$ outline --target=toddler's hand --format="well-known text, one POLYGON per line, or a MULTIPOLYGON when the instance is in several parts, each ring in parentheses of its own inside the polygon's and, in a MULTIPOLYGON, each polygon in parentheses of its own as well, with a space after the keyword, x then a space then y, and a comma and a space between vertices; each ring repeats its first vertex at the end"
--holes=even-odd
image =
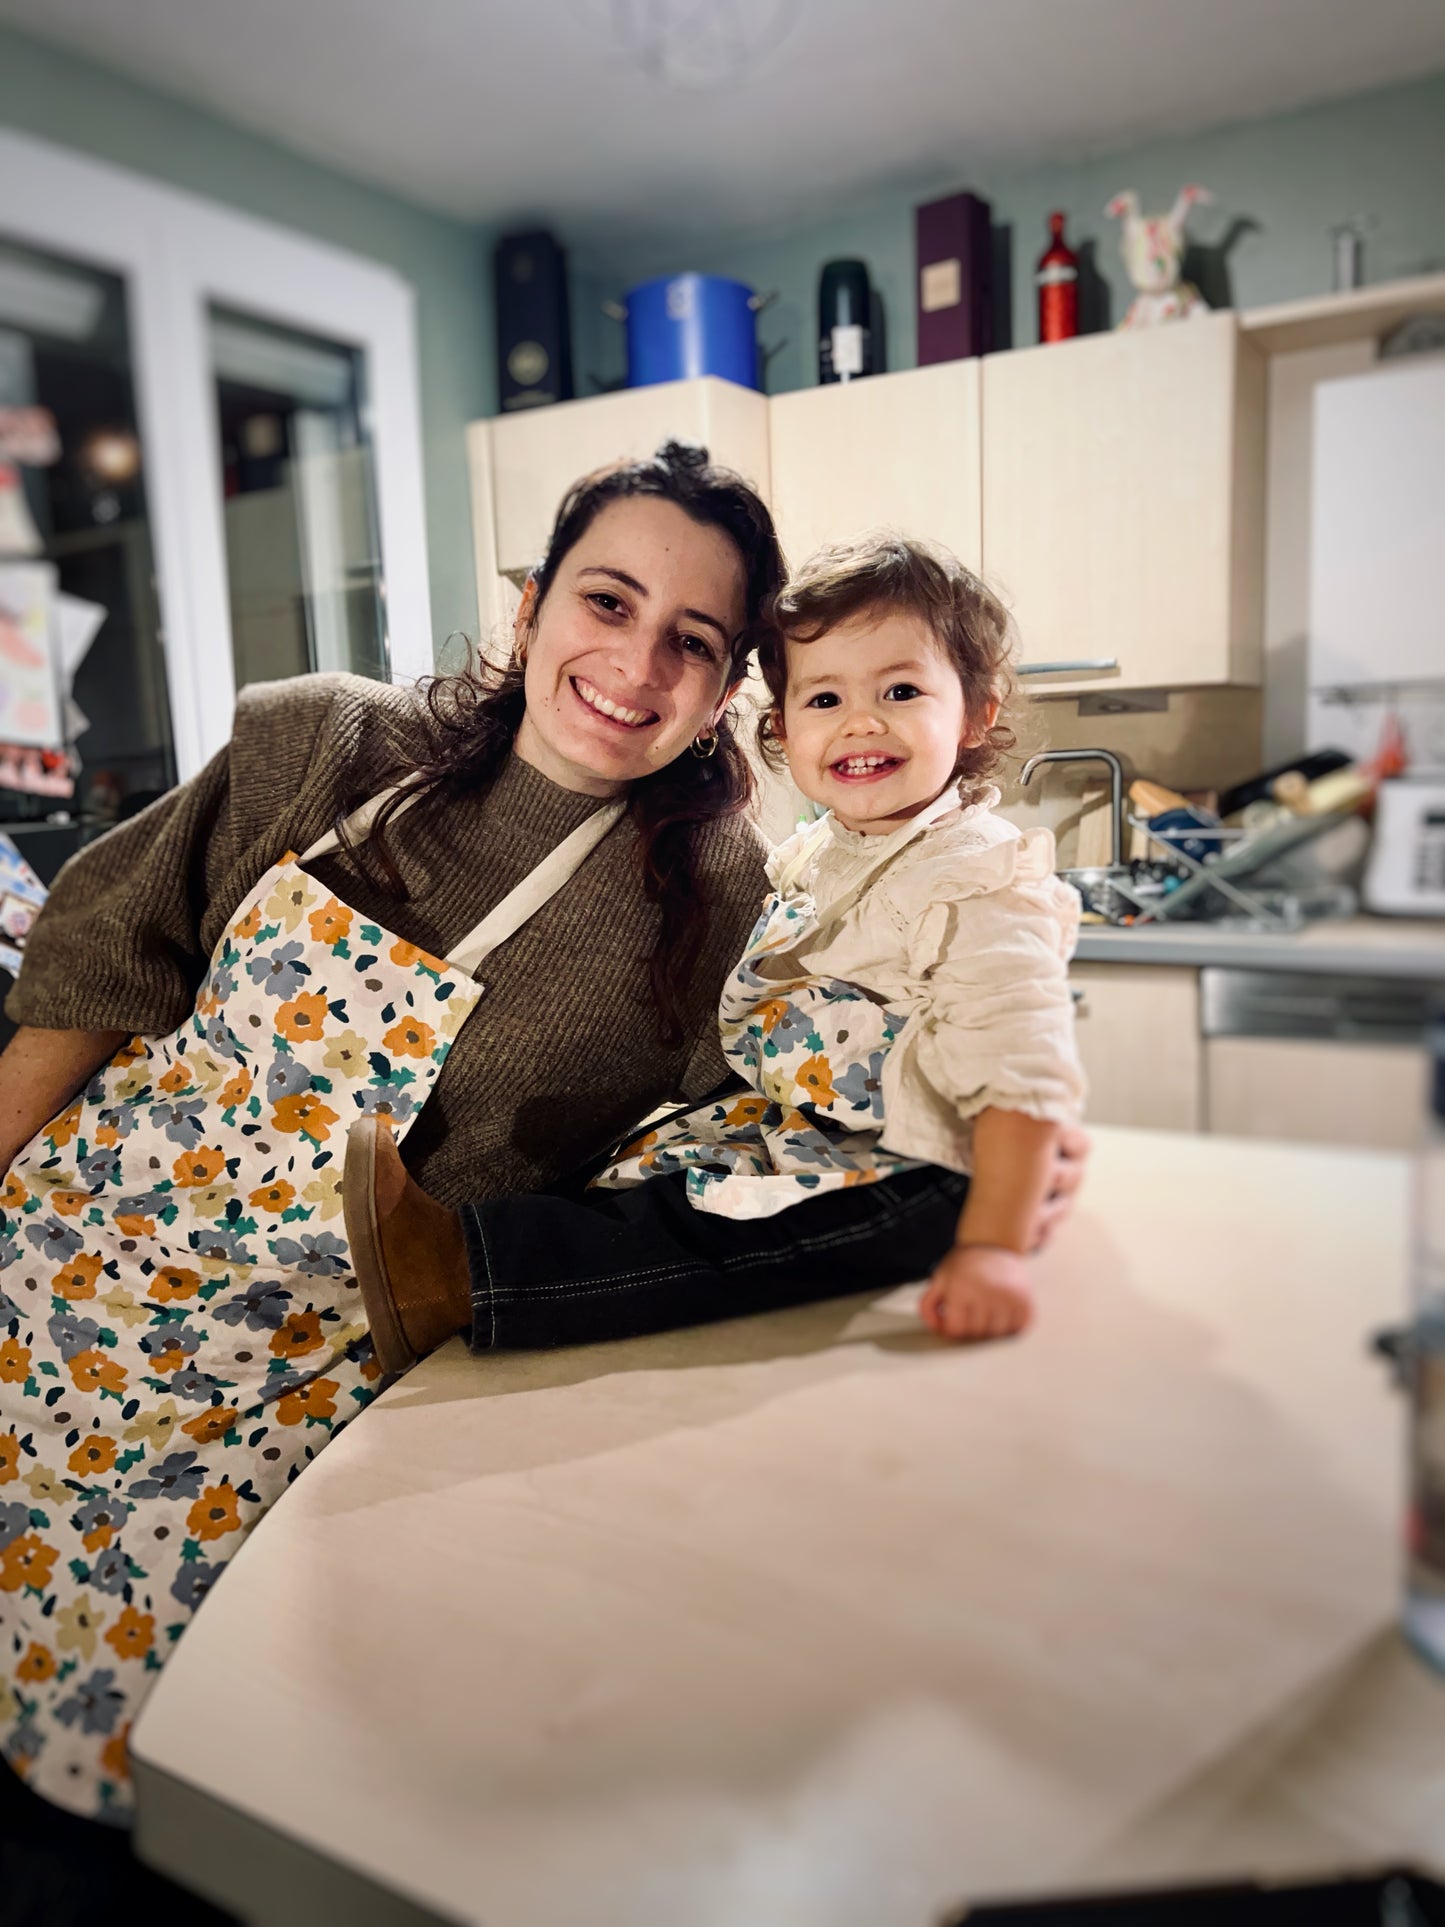
POLYGON ((932 1275, 920 1306, 922 1322, 939 1335, 957 1341, 972 1342, 1015 1335, 1031 1322, 1033 1306, 1029 1261, 1019 1254, 1000 1246, 953 1246, 932 1275))

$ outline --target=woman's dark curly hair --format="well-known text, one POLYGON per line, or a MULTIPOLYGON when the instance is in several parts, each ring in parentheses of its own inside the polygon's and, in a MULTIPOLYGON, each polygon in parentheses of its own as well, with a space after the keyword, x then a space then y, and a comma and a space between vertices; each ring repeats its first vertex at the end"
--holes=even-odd
MULTIPOLYGON (((683 1041, 685 992, 706 936, 709 909, 696 874, 699 845, 706 825, 742 813, 752 797, 752 775, 727 713, 716 724, 717 750, 704 760, 686 751, 670 764, 630 785, 628 808, 639 834, 644 893, 660 912, 659 935, 646 967, 664 1044, 674 1048, 683 1041)), ((650 458, 617 464, 584 477, 571 488, 559 507, 545 554, 531 572, 533 625, 564 559, 607 505, 635 497, 672 502, 700 525, 718 529, 731 540, 742 562, 745 580, 745 623, 731 642, 726 684, 738 680, 768 626, 772 604, 785 576, 785 564, 769 511, 755 491, 734 472, 710 462, 706 448, 670 439, 650 458)), ((439 746, 431 761, 413 770, 373 825, 369 846, 392 893, 405 898, 404 884, 387 847, 386 830, 404 801, 417 792, 452 798, 472 793, 495 776, 509 753, 525 712, 525 670, 514 653, 504 666, 486 664, 427 681, 422 691, 439 746)))
MULTIPOLYGON (((759 665, 773 703, 759 721, 760 750, 772 765, 782 766, 786 753, 772 726, 783 707, 787 683, 787 642, 807 644, 865 612, 899 611, 920 618, 946 652, 962 684, 967 718, 979 717, 993 700, 1005 704, 1011 692, 1009 613, 992 591, 945 548, 883 530, 816 552, 789 581, 774 603, 774 625, 760 643, 759 665)), ((976 790, 1015 744, 1015 735, 1001 716, 994 726, 962 744, 950 781, 962 781, 965 791, 976 790)))

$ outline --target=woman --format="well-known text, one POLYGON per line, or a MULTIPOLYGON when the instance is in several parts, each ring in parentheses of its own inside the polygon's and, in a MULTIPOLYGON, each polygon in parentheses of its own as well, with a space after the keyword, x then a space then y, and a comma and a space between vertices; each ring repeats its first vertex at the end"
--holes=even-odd
POLYGON ((765 889, 761 847, 741 814, 749 782, 726 712, 783 567, 768 512, 749 488, 672 444, 655 458, 582 481, 566 499, 517 621, 517 659, 493 685, 458 678, 417 697, 351 677, 313 677, 243 692, 231 745, 197 778, 72 861, 36 926, 8 1013, 23 1026, 0 1065, 0 1450, 0 1752, 36 1790, 72 1811, 123 1820, 130 1810, 124 1733, 166 1655, 250 1528, 327 1439, 374 1395, 378 1377, 342 1230, 341 1152, 351 1118, 384 1116, 406 1146, 406 1167, 443 1207, 546 1189, 588 1162, 667 1097, 695 1102, 723 1078, 715 1005, 765 889))

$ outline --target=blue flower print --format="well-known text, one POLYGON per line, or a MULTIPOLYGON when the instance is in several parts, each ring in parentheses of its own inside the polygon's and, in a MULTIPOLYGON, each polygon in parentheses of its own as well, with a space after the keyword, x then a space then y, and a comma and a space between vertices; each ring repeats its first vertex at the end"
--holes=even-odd
POLYGON ((43 1260, 60 1265, 83 1249, 84 1240, 79 1231, 55 1218, 50 1218, 25 1226, 26 1240, 39 1250, 43 1260))
POLYGON ((118 1595, 124 1592, 128 1579, 128 1563, 126 1553, 117 1545, 113 1545, 100 1552, 91 1565, 88 1583, 100 1592, 118 1595))
POLYGON ((97 1190, 115 1181, 119 1174, 120 1154, 116 1149, 106 1148, 92 1152, 79 1162, 79 1173, 92 1190, 97 1190))
MULTIPOLYGON (((8 1297, 0 1286, 0 1326, 19 1320, 22 1315, 20 1306, 8 1297)), ((12 1240, 0 1240, 0 1269, 15 1261, 19 1254, 18 1248, 12 1240)))
POLYGON ((197 1452, 188 1450, 170 1454, 144 1477, 132 1482, 127 1489, 128 1496, 140 1499, 165 1499, 174 1501, 194 1499, 200 1496, 206 1468, 197 1462, 197 1452))
POLYGON ((188 1245, 198 1256, 219 1262, 240 1265, 252 1265, 259 1262, 255 1252, 246 1245, 241 1235, 219 1226, 207 1226, 189 1232, 188 1245))
POLYGON ((114 1688, 115 1673, 113 1667, 94 1670, 89 1678, 77 1685, 74 1695, 56 1707, 56 1716, 64 1725, 71 1726, 79 1720, 82 1732, 89 1734, 111 1734, 125 1707, 125 1696, 114 1688))
POLYGON ((167 1389, 174 1396, 201 1403, 211 1403, 217 1387, 217 1381, 193 1366, 186 1366, 175 1372, 167 1382, 167 1389))
POLYGON ((399 1122, 411 1116, 417 1107, 415 1101, 405 1090, 388 1085, 370 1088, 359 1093, 359 1104, 362 1115, 382 1113, 390 1115, 399 1122))
POLYGON ((134 1130, 138 1121, 137 1111, 135 1105, 122 1103, 102 1109, 100 1113, 100 1123, 112 1130, 122 1138, 129 1136, 134 1130))
POLYGON ((283 999, 292 997, 301 989, 304 978, 310 975, 310 966, 300 961, 305 947, 299 940, 279 946, 269 953, 258 954, 247 963, 247 970, 253 981, 268 995, 283 999))
POLYGON ((120 1495, 102 1493, 88 1500, 73 1516, 72 1524, 80 1534, 87 1535, 107 1526, 118 1531, 125 1523, 132 1509, 120 1495))
POLYGON ((177 1348, 188 1357, 199 1349, 202 1342, 202 1336, 190 1328, 167 1323, 143 1335, 140 1340, 140 1349, 149 1356, 177 1348))
POLYGON ((157 1190, 153 1190, 123 1197, 116 1202, 114 1209, 117 1216, 148 1218, 156 1216, 175 1200, 171 1193, 157 1190))
POLYGON ((152 1127, 163 1128, 167 1138, 187 1149, 193 1149, 203 1140, 203 1128, 199 1120, 205 1109, 205 1100, 198 1099, 180 1102, 160 1104, 151 1108, 150 1117, 152 1127))
POLYGON ((345 1242, 331 1233, 323 1231, 318 1233, 302 1233, 299 1239, 279 1238, 273 1241, 272 1250, 277 1262, 311 1276, 325 1277, 343 1275, 349 1268, 349 1249, 345 1242))
POLYGON ((840 1098, 846 1099, 855 1111, 867 1113, 880 1124, 883 1120, 881 1081, 884 1053, 878 1051, 871 1053, 866 1065, 860 1060, 852 1061, 844 1072, 833 1076, 834 1088, 840 1098))
POLYGON ((209 986, 210 994, 219 1000, 229 999, 234 993, 236 988, 236 978, 228 962, 217 966, 212 974, 209 986))
POLYGON ((240 1046, 232 1030, 221 1015, 212 1015, 205 1028, 205 1041, 209 1049, 218 1056, 236 1061, 241 1055, 240 1046))
POLYGON ((310 1070, 293 1058, 278 1056, 272 1063, 267 1073, 266 1086, 267 1101, 274 1105, 284 1097, 301 1094, 311 1088, 312 1078, 310 1070))
POLYGON ((253 1281, 243 1295, 231 1298, 211 1307, 211 1317, 225 1324, 244 1327, 258 1333, 280 1329, 292 1294, 276 1281, 253 1281))
POLYGON ((219 1566, 203 1561, 194 1561, 182 1565, 170 1588, 171 1596, 186 1608, 194 1612, 224 1570, 224 1566, 219 1566))
POLYGON ((60 1352, 63 1361, 67 1361, 83 1352, 98 1347, 101 1329, 95 1321, 58 1311, 49 1319, 47 1328, 52 1341, 60 1352))
POLYGON ((0 1548, 5 1547, 30 1530, 30 1510, 25 1504, 9 1503, 0 1503, 0 1548))

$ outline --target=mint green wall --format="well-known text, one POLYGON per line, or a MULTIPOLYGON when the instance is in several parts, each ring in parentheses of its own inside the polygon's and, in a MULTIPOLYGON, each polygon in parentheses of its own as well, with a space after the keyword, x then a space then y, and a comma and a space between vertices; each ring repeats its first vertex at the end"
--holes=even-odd
POLYGON ((455 628, 475 631, 477 613, 463 432, 466 422, 495 410, 488 236, 475 227, 437 215, 322 166, 167 94, 145 88, 96 64, 0 26, 0 124, 121 165, 366 256, 397 271, 416 292, 434 644, 455 628))
MULTIPOLYGON (((1240 233, 1228 257, 1235 305, 1249 306, 1323 293, 1331 287, 1330 227, 1355 215, 1373 215, 1378 223, 1366 240, 1366 278, 1376 281, 1445 267, 1445 74, 1255 122, 1231 125, 1068 164, 980 179, 966 171, 926 177, 865 199, 845 213, 803 229, 771 234, 759 228, 668 255, 612 255, 605 270, 582 260, 593 295, 614 295, 649 276, 688 269, 727 274, 781 297, 759 322, 762 343, 788 342, 772 361, 767 385, 775 392, 812 384, 816 377, 816 287, 820 264, 838 254, 866 259, 887 310, 889 367, 912 367, 916 355, 912 210, 917 203, 967 185, 986 193, 993 203, 995 223, 1012 229, 1014 344, 1025 345, 1037 338, 1031 268, 1044 245, 1046 215, 1054 207, 1067 209, 1072 243, 1091 241, 1118 321, 1130 296, 1118 257, 1117 223, 1103 217, 1102 208, 1117 191, 1134 186, 1147 207, 1169 205, 1179 185, 1194 180, 1214 192, 1215 205, 1195 210, 1190 232, 1204 244, 1216 244, 1244 217, 1258 222, 1260 231, 1240 233)), ((595 317, 595 302, 579 314, 579 367, 614 376, 621 368, 621 330, 595 317)))

